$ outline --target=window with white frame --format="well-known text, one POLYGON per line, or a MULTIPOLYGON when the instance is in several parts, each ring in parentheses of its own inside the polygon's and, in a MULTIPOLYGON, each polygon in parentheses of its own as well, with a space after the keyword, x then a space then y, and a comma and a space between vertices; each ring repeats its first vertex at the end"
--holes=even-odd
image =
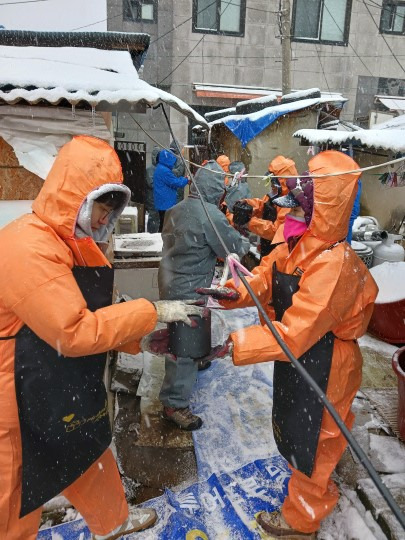
POLYGON ((193 32, 218 34, 240 36, 244 35, 246 4, 246 0, 193 0, 193 32))
POLYGON ((157 0, 123 0, 123 19, 128 21, 139 22, 148 22, 153 23, 157 22, 157 0))
POLYGON ((380 32, 401 35, 405 35, 405 1, 384 1, 382 7, 381 17, 380 22, 380 32))
POLYGON ((294 0, 293 9, 292 29, 293 39, 296 41, 303 41, 341 45, 347 45, 348 39, 350 19, 352 0, 294 0))

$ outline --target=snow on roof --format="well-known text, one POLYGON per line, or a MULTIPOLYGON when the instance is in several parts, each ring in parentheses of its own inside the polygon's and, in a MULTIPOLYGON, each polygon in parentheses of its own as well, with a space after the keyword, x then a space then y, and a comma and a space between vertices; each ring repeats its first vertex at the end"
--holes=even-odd
POLYGON ((15 104, 22 101, 32 104, 44 101, 57 106, 63 99, 74 105, 84 101, 94 107, 104 103, 116 105, 121 102, 131 105, 140 102, 153 106, 161 102, 167 103, 205 126, 207 121, 183 101, 169 93, 152 86, 140 79, 128 51, 103 50, 81 47, 26 47, 0 46, 0 100, 9 104, 15 104))
POLYGON ((235 112, 236 112, 236 107, 229 107, 231 108, 226 108, 208 112, 204 114, 205 117, 208 121, 211 116, 215 116, 222 113, 225 115, 228 114, 235 112))
POLYGON ((239 101, 237 104, 238 106, 250 104, 261 103, 265 103, 273 101, 278 99, 279 96, 274 93, 275 94, 270 94, 251 99, 247 100, 239 101))
POLYGON ((391 119, 387 121, 381 123, 375 124, 370 128, 373 130, 394 129, 396 129, 405 130, 405 114, 398 116, 391 119))
POLYGON ((316 105, 320 100, 320 98, 312 98, 314 99, 301 100, 294 102, 272 106, 253 113, 246 114, 240 115, 232 115, 228 116, 223 119, 219 119, 212 122, 208 125, 212 126, 219 123, 225 123, 231 120, 240 120, 247 119, 253 121, 263 118, 271 113, 275 113, 279 112, 283 114, 287 114, 291 112, 316 105))
POLYGON ((319 104, 321 98, 315 98, 311 99, 306 99, 278 105, 266 108, 256 112, 247 114, 231 115, 222 118, 209 123, 210 127, 221 124, 225 125, 233 134, 241 140, 243 148, 251 140, 267 127, 275 121, 281 116, 306 108, 319 104))
POLYGON ((401 152, 405 151, 405 138, 403 134, 403 130, 398 129, 386 130, 359 130, 354 132, 308 129, 302 129, 295 132, 293 136, 299 138, 303 138, 311 144, 319 145, 327 143, 339 145, 342 144, 359 144, 368 147, 380 148, 397 152, 401 152))

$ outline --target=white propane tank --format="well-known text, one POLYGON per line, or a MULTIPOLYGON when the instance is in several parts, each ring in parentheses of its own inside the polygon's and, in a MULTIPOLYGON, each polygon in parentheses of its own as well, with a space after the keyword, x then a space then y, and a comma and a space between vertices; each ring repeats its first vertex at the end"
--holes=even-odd
POLYGON ((405 249, 400 245, 393 242, 396 240, 402 240, 402 235, 388 234, 388 237, 382 241, 380 245, 375 248, 373 254, 373 267, 386 262, 400 262, 405 260, 405 249))

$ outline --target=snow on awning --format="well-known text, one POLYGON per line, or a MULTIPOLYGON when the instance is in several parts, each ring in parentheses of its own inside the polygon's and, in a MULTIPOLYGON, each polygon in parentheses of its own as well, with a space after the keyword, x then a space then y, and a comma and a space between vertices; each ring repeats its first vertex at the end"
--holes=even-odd
POLYGON ((369 147, 382 149, 395 152, 405 152, 405 142, 404 131, 399 129, 376 130, 371 130, 365 129, 352 132, 309 129, 302 129, 294 132, 293 137, 302 138, 311 145, 330 144, 336 145, 347 144, 354 144, 369 147))
POLYGON ((277 120, 281 116, 300 110, 311 107, 320 103, 320 98, 306 99, 267 108, 257 112, 243 115, 231 115, 219 120, 214 121, 209 125, 211 127, 217 124, 223 124, 241 141, 243 148, 251 140, 266 128, 277 120))
POLYGON ((40 102, 56 106, 65 100, 73 106, 84 103, 100 110, 111 110, 113 106, 128 109, 138 103, 155 106, 161 103, 166 103, 197 122, 206 126, 206 120, 180 99, 169 93, 152 86, 140 79, 128 51, 104 50, 82 47, 26 47, 0 46, 0 102, 12 105, 20 102, 32 105, 40 102))
POLYGON ((376 101, 380 101, 386 108, 392 111, 396 111, 401 113, 405 113, 405 97, 395 96, 397 97, 381 96, 375 96, 376 100, 376 101))

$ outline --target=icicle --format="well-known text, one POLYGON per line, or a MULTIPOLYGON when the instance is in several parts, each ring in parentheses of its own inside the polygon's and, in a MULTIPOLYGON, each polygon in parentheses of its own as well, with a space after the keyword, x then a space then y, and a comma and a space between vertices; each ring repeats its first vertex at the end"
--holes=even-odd
POLYGON ((97 127, 96 126, 96 114, 95 107, 93 104, 91 107, 91 113, 93 128, 97 127))
POLYGON ((72 103, 72 117, 75 118, 76 116, 75 109, 75 105, 76 104, 72 103))

